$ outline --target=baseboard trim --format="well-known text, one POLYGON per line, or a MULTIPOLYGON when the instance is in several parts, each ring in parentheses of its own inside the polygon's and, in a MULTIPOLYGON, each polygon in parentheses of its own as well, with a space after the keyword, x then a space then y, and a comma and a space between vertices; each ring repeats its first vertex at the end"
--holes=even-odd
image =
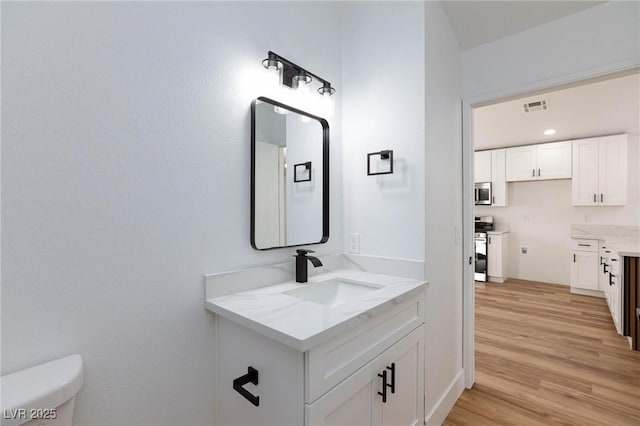
POLYGON ((460 396, 465 389, 464 378, 464 370, 460 370, 445 392, 438 401, 435 406, 428 414, 425 418, 425 425, 430 426, 438 426, 442 424, 460 396))
POLYGON ((595 290, 582 289, 573 287, 571 287, 570 292, 574 294, 584 295, 589 296, 602 298, 606 298, 604 292, 599 291, 595 290))

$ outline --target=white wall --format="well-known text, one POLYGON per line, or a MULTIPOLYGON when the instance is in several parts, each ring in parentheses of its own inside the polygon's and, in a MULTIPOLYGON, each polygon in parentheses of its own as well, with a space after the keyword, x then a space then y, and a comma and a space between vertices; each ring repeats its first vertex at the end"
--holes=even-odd
POLYGON ((203 274, 293 260, 291 248, 259 253, 249 245, 250 101, 262 92, 259 76, 267 50, 273 50, 330 80, 337 89, 337 114, 331 121, 332 206, 331 235, 328 244, 313 247, 322 255, 342 251, 341 159, 340 124, 341 61, 334 5, 320 3, 181 3, 60 2, 53 3, 2 3, 2 374, 76 352, 85 357, 85 381, 76 403, 76 425, 206 425, 213 416, 213 316, 203 309, 203 274))
POLYGON ((476 206, 475 211, 478 215, 492 215, 498 226, 510 227, 507 275, 513 278, 570 285, 570 255, 571 247, 570 230, 572 224, 640 225, 640 172, 637 166, 640 162, 640 146, 637 134, 630 134, 629 138, 628 153, 628 189, 626 206, 606 207, 571 207, 571 180, 516 182, 507 184, 509 206, 504 207, 476 206), (520 255, 520 246, 528 246, 528 255, 520 255))
POLYGON ((440 424, 463 388, 462 374, 462 251, 461 240, 456 240, 456 231, 461 232, 460 227, 462 214, 461 147, 461 73, 460 50, 447 18, 438 2, 426 2, 426 100, 426 153, 426 277, 430 283, 427 291, 426 382, 426 411, 430 424, 440 424))
POLYGON ((463 52, 462 59, 464 74, 464 93, 466 98, 483 97, 490 99, 492 93, 504 97, 504 90, 522 87, 528 91, 534 86, 541 87, 556 84, 566 78, 587 77, 640 64, 640 2, 612 1, 502 39, 463 52))
POLYGON ((342 5, 342 54, 344 91, 343 96, 343 124, 345 193, 344 200, 345 242, 349 233, 360 233, 360 254, 410 259, 424 259, 424 190, 424 149, 425 130, 424 81, 424 4, 417 2, 349 2, 342 5), (376 152, 391 148, 394 152, 394 175, 367 176, 366 161, 368 152, 376 152))

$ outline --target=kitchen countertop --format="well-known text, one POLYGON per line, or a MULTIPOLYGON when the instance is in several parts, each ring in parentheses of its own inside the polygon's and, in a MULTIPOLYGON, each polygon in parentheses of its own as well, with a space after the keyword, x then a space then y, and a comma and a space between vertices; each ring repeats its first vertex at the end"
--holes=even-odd
POLYGON ((588 239, 604 241, 607 247, 618 253, 619 256, 625 256, 640 257, 640 227, 619 225, 572 225, 570 237, 576 239, 588 239))
POLYGON ((291 281, 255 289, 209 299, 205 301, 205 308, 295 349, 303 352, 336 336, 368 320, 392 306, 415 295, 427 285, 425 281, 344 269, 308 277, 309 284, 337 278, 372 284, 380 289, 355 299, 333 307, 305 300, 283 293, 306 285, 291 281))
POLYGON ((490 235, 500 235, 504 234, 509 233, 509 230, 501 229, 495 229, 492 231, 487 231, 487 234, 490 235))

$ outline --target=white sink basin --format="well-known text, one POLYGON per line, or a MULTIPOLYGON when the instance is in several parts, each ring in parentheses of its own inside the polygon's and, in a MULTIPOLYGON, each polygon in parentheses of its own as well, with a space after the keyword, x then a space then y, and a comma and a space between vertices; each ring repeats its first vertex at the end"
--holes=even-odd
POLYGON ((358 298, 381 288, 374 285, 342 279, 335 278, 329 280, 306 284, 296 289, 284 292, 284 293, 298 298, 333 307, 358 298))

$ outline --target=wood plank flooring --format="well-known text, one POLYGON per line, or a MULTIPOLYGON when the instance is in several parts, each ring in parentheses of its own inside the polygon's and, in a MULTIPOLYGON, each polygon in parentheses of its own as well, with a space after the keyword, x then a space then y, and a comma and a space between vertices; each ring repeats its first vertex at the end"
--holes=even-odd
POLYGON ((507 280, 504 284, 492 283, 476 283, 475 342, 476 348, 476 382, 472 390, 465 390, 448 416, 444 425, 621 425, 640 425, 640 352, 631 351, 626 339, 616 333, 605 299, 571 294, 568 287, 520 280, 507 280))

